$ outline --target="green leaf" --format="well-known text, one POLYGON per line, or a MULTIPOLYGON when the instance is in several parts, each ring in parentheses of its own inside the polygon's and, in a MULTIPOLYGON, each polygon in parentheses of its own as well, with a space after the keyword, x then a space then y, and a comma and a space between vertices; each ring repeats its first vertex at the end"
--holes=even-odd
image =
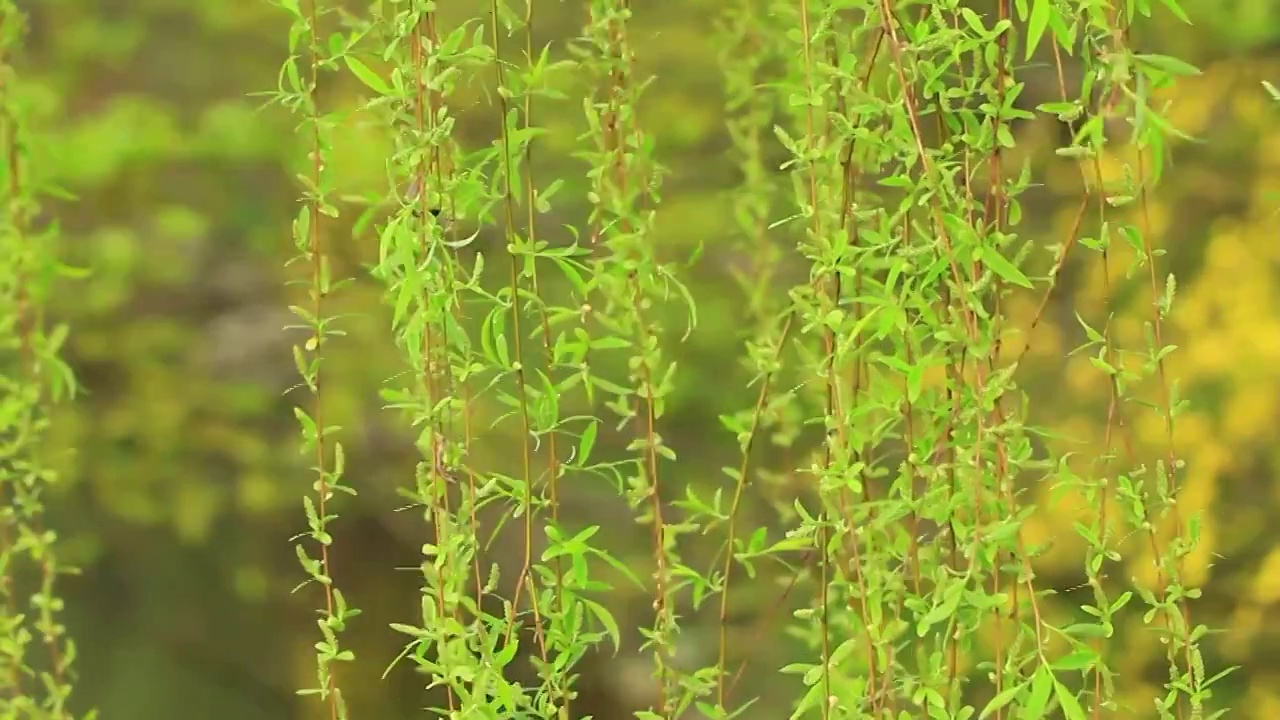
POLYGON ((1202 73, 1198 68, 1186 62, 1171 56, 1151 54, 1138 54, 1134 57, 1139 62, 1176 76, 1197 76, 1202 73))
POLYGON ((1032 283, 1019 269, 996 250, 991 248, 983 248, 980 254, 980 258, 985 266, 1005 281, 1030 289, 1033 287, 1032 283))
POLYGON ((305 436, 308 441, 312 440, 316 437, 317 431, 317 426, 313 419, 308 415, 306 411, 299 407, 295 407, 294 412, 302 427, 305 436))
POLYGON ((594 446, 598 432, 598 422, 593 418, 583 432, 579 439, 578 450, 576 460, 579 465, 585 465, 594 446))
POLYGON ((596 534, 600 530, 600 525, 594 525, 586 528, 577 534, 565 544, 580 547, 585 546, 588 540, 596 534))
POLYGON ((1030 12, 1028 24, 1025 53, 1025 59, 1030 60, 1038 44, 1046 29, 1053 9, 1052 6, 1053 0, 1035 0, 1030 12))
POLYGON ((1028 685, 1024 683, 1003 690, 994 697, 987 705, 979 715, 979 720, 985 720, 989 715, 1006 706, 1028 685))
POLYGON ((797 720, 805 715, 812 708, 817 707, 826 694, 824 683, 816 683, 811 686, 795 708, 789 719, 790 720, 797 720))
POLYGON ((924 369, 921 365, 917 365, 910 368, 907 375, 907 392, 909 402, 914 403, 918 400, 922 387, 924 369))
POLYGON ((395 94, 390 86, 376 73, 361 61, 348 54, 344 59, 348 67, 357 78, 369 88, 382 95, 390 95, 395 94))
POLYGON ((580 602, 596 617, 605 628, 606 632, 610 635, 615 647, 615 655, 620 649, 621 638, 620 633, 620 629, 614 617, 600 604, 586 598, 579 598, 580 602))
POLYGON ((1186 14, 1176 0, 1159 0, 1180 20, 1186 24, 1191 24, 1191 20, 1186 14))
POLYGON ((1082 648, 1071 653, 1059 659, 1053 663, 1053 669, 1065 671, 1086 669, 1094 665, 1098 658, 1097 654, 1091 650, 1086 648, 1082 648))
MULTIPOLYGON (((917 627, 917 635, 922 638, 928 631, 929 627, 948 618, 954 614, 962 598, 960 593, 956 592, 945 598, 940 604, 929 611, 920 621, 917 627)), ((960 588, 960 583, 955 586, 960 588)))
POLYGON ((1085 720, 1087 716, 1084 711, 1078 700, 1067 687, 1055 679, 1054 682, 1054 693, 1062 708, 1066 720, 1085 720))
POLYGON ((519 635, 512 634, 509 640, 504 643, 501 649, 494 653, 493 658, 493 665, 498 668, 504 668, 508 666, 517 653, 519 646, 519 635))
POLYGON ((411 625, 400 623, 390 623, 389 627, 397 632, 417 638, 427 637, 428 633, 424 629, 411 625))
POLYGON ((1026 704, 1022 706, 1020 717, 1026 720, 1038 720, 1044 717, 1046 708, 1055 682, 1052 671, 1048 666, 1041 665, 1037 669, 1032 679, 1031 686, 1031 692, 1026 704))
POLYGON ((343 445, 339 442, 335 442, 334 447, 334 454, 332 475, 336 478, 343 476, 345 469, 345 453, 343 445))
POLYGON ((973 9, 967 8, 961 8, 961 14, 967 25, 980 37, 985 38, 988 33, 987 29, 983 26, 981 18, 973 9))

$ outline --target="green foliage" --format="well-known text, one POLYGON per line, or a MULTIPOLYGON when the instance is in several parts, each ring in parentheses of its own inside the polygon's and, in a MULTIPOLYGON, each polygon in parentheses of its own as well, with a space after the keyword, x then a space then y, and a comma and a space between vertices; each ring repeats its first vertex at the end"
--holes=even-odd
MULTIPOLYGON (((34 162, 33 107, 71 100, 26 95, 4 65, 7 176, 0 283, 0 337, 5 342, 0 590, 7 717, 65 717, 74 649, 58 621, 53 536, 42 520, 49 433, 66 432, 92 458, 129 452, 152 463, 139 477, 118 461, 85 472, 133 522, 171 522, 183 538, 225 550, 243 594, 269 594, 270 552, 230 551, 214 520, 232 512, 254 520, 249 547, 280 528, 270 513, 296 489, 304 492, 305 531, 294 538, 321 635, 298 643, 319 675, 303 689, 329 718, 376 716, 391 704, 374 678, 404 677, 427 692, 430 717, 568 718, 621 711, 589 703, 591 673, 637 658, 653 676, 634 712, 642 720, 744 717, 1213 717, 1227 710, 1212 690, 1230 662, 1206 650, 1208 614, 1196 606, 1210 554, 1198 505, 1184 500, 1199 453, 1178 441, 1190 396, 1174 379, 1196 370, 1170 341, 1185 311, 1158 238, 1164 210, 1155 195, 1175 147, 1191 138, 1166 107, 1174 81, 1200 72, 1174 56, 1135 51, 1136 39, 1188 20, 1175 0, 729 0, 668 7, 616 0, 571 3, 279 0, 281 27, 233 2, 184 11, 203 22, 275 33, 289 55, 268 98, 299 121, 291 131, 227 105, 200 118, 197 132, 152 98, 115 101, 93 125, 48 134, 73 150, 146 128, 73 169, 34 162), (55 192, 37 173, 101 183, 139 162, 272 160, 296 167, 301 207, 239 187, 227 224, 259 246, 266 273, 276 215, 293 221, 288 289, 296 422, 306 470, 271 452, 282 439, 241 421, 274 416, 252 381, 194 383, 192 368, 149 359, 128 386, 132 413, 109 413, 110 399, 81 400, 98 424, 52 423, 51 403, 71 394, 70 372, 57 358, 66 330, 44 330, 42 309, 57 265, 35 197, 55 192), (367 578, 394 573, 362 533, 370 516, 409 540, 418 592, 367 578), (730 179, 676 161, 713 131, 719 96, 672 86, 720 87, 730 179), (1071 175, 1069 228, 1051 244, 1037 191, 1071 175), (1073 364, 1069 384, 1098 392, 1066 399, 1059 383, 1032 382, 1033 358, 1073 364), (1095 431, 1091 453, 1072 453, 1053 414, 1066 407, 1095 431), (202 449, 233 455, 240 471, 230 492, 197 460, 202 449), (201 411, 152 412, 186 382, 201 411), (1039 153, 1037 129, 1058 124, 1068 129, 1055 153, 1039 153), (718 65, 689 49, 710 17, 718 65), (407 438, 413 458, 367 440, 381 432, 407 438), (620 507, 639 529, 590 513, 582 506, 620 507), (395 520, 387 483, 411 504, 395 520), (1058 334, 1081 339, 1068 354, 1054 350, 1058 334), (379 384, 383 415, 365 411, 379 384), (1159 682, 1139 663, 1156 653, 1159 682), (1097 274, 1090 296, 1068 295, 1097 274)), ((133 313, 135 292, 195 284, 199 262, 144 258, 133 231, 92 216, 86 260, 106 275, 75 311, 98 319, 133 313)), ((148 359, 198 345, 170 320, 127 319, 121 345, 148 359)), ((164 237, 210 232, 202 216, 169 204, 154 222, 164 237)), ((86 366, 111 353, 115 321, 73 336, 86 366)), ((13 9, 4 6, 6 48, 19 45, 13 9)), ((113 34, 120 54, 138 33, 113 34)))
POLYGON ((337 318, 328 314, 326 298, 344 284, 333 279, 331 260, 324 246, 324 218, 337 218, 338 210, 328 199, 334 190, 330 166, 330 130, 336 119, 319 108, 320 70, 332 68, 342 48, 322 49, 319 23, 326 10, 315 0, 304 10, 296 0, 282 0, 281 6, 293 16, 289 46, 291 53, 306 52, 305 64, 292 55, 281 70, 281 87, 272 99, 302 115, 300 133, 309 138, 307 170, 297 175, 305 191, 293 230, 298 262, 308 267, 307 305, 293 305, 290 309, 303 324, 289 329, 302 329, 307 339, 292 349, 295 363, 309 397, 309 407, 294 407, 303 435, 301 451, 313 457, 315 474, 314 495, 303 498, 310 538, 319 549, 318 559, 302 544, 295 545, 298 557, 309 578, 298 588, 314 582, 323 588, 324 605, 317 623, 323 639, 316 643, 317 685, 297 692, 317 696, 328 703, 332 720, 348 718, 347 706, 335 678, 333 663, 354 661, 354 652, 339 645, 339 634, 360 611, 349 605, 335 584, 329 552, 334 539, 329 524, 337 518, 331 503, 337 493, 356 494, 356 490, 344 484, 345 458, 342 444, 333 437, 340 428, 328 424, 324 401, 330 379, 320 371, 329 340, 346 334, 335 327, 337 318))
POLYGON ((65 326, 48 327, 44 313, 52 280, 72 273, 58 261, 50 248, 58 228, 41 217, 40 198, 53 190, 48 176, 32 163, 30 148, 42 140, 32 128, 31 98, 15 65, 27 33, 27 18, 13 2, 0 3, 0 146, 0 173, 3 177, 0 206, 0 383, 0 557, 0 717, 61 720, 73 717, 68 706, 74 680, 76 648, 60 618, 63 604, 56 587, 57 577, 73 571, 60 560, 57 532, 46 525, 45 495, 59 477, 48 461, 46 440, 52 404, 74 397, 77 389, 72 371, 58 356, 69 332, 65 326))
POLYGON ((734 715, 727 621, 735 568, 754 577, 759 560, 807 551, 792 571, 809 593, 792 628, 811 658, 782 668, 804 676, 792 716, 898 716, 1042 715, 1054 708, 1072 718, 1118 708, 1104 642, 1136 591, 1165 640, 1171 677, 1156 707, 1163 717, 1201 716, 1210 693, 1197 641, 1207 630, 1190 622, 1180 566, 1197 541, 1174 503, 1181 464, 1172 447, 1178 402, 1165 375, 1163 329, 1175 283, 1158 278, 1146 211, 1148 189, 1164 165, 1166 134, 1176 132, 1150 104, 1151 92, 1196 69, 1171 57, 1134 53, 1124 43, 1129 23, 1152 8, 1132 1, 1119 12, 1102 2, 998 2, 994 20, 957 3, 928 3, 908 22, 881 3, 739 3, 728 10, 722 33, 733 137, 745 171, 736 220, 761 276, 742 275, 756 329, 747 342, 757 398, 752 410, 722 419, 738 440, 741 462, 710 501, 691 485, 676 520, 661 469, 678 458, 659 430, 678 376, 663 349, 696 333, 693 296, 658 254, 654 234, 662 174, 641 110, 646 79, 636 76, 632 8, 623 0, 593 0, 582 42, 570 46, 586 89, 582 159, 588 163, 586 244, 574 232, 547 240, 537 221, 563 183, 539 186, 531 156, 543 129, 534 124, 534 104, 565 99, 550 78, 570 68, 534 45, 533 3, 521 15, 494 0, 485 20, 445 27, 432 2, 376 4, 370 24, 329 44, 393 62, 390 79, 351 53, 343 57, 393 137, 391 216, 380 223, 378 277, 385 283, 396 338, 414 382, 387 397, 411 413, 422 457, 410 497, 425 510, 435 540, 424 545, 422 625, 393 625, 413 639, 404 652, 446 689, 448 716, 511 714, 568 718, 576 664, 601 634, 588 631, 592 614, 618 642, 617 622, 587 595, 589 559, 615 560, 592 542, 595 526, 569 537, 558 518, 560 482, 605 470, 652 536, 653 621, 638 649, 652 656, 658 697, 639 718, 673 720, 695 704, 707 718, 734 715), (1058 154, 1095 163, 1080 206, 1097 206, 1097 238, 1061 245, 1043 289, 1042 309, 1072 249, 1106 252, 1114 234, 1136 250, 1131 271, 1146 268, 1154 305, 1145 349, 1118 348, 1109 329, 1085 326, 1094 364, 1113 390, 1107 424, 1122 433, 1136 387, 1153 386, 1169 449, 1151 461, 1108 457, 1078 478, 1063 460, 1036 453, 1017 374, 1022 355, 1000 352, 1013 333, 1001 305, 1019 289, 1033 291, 1034 247, 1016 234, 1031 168, 1010 172, 1011 123, 1036 117, 1018 106, 1017 55, 1031 58, 1042 43, 1086 58, 1080 97, 1038 107, 1068 123, 1074 140, 1058 154), (1085 540, 1090 622, 1055 623, 1044 611, 1022 525, 1033 511, 1015 488, 1028 480, 1071 486, 1096 510, 1076 528, 1085 540), (793 446, 809 426, 825 437, 800 473, 810 478, 785 540, 770 547, 759 530, 744 539, 739 518, 757 436, 768 424, 782 427, 775 442, 793 446), (484 609, 498 570, 480 567, 478 510, 495 501, 522 522, 523 560, 501 614, 484 609), (677 602, 690 592, 693 606, 719 595, 718 659, 706 668, 680 666, 677 602), (488 149, 466 152, 449 106, 462 78, 484 83, 489 67, 497 135, 488 149), (1160 553, 1155 586, 1117 584, 1104 573, 1117 532, 1147 533, 1160 553), (514 425, 518 474, 481 467, 472 452, 477 417, 514 425), (1096 161, 1108 145, 1108 117, 1130 117, 1136 161, 1121 185, 1105 182, 1096 161), (526 624, 532 628, 540 687, 532 695, 504 673, 526 624), (509 266, 506 282, 488 282, 486 254, 459 226, 498 226, 509 266), (788 204, 762 169, 766 125, 780 115, 772 134, 785 150, 794 195, 788 204), (683 560, 681 536, 724 528, 723 560, 706 569, 683 560), (775 238, 793 237, 809 277, 787 289, 774 289, 775 238), (607 466, 587 464, 606 409, 614 414, 624 456, 607 466), (674 298, 688 309, 688 328, 678 340, 663 328, 674 298), (539 279, 556 270, 568 299, 557 305, 539 279), (586 425, 561 418, 569 403, 589 409, 586 425), (765 225, 774 202, 795 208, 785 219, 765 225), (551 540, 534 562, 537 521, 551 540), (1156 524, 1173 526, 1173 539, 1161 541, 1156 524), (986 690, 967 667, 986 673, 986 690), (750 63, 733 62, 746 45, 750 63))

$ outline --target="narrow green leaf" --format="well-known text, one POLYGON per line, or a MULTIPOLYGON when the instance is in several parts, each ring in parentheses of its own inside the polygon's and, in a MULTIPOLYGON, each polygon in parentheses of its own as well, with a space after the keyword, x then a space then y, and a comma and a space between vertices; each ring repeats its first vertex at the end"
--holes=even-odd
POLYGON ((1037 669, 1031 681, 1031 692, 1025 705, 1022 706, 1020 716, 1024 720, 1039 720, 1045 716, 1045 710, 1048 704, 1055 682, 1052 671, 1048 666, 1041 665, 1037 669))
POLYGON ((1075 695, 1071 693, 1070 689, 1055 679, 1054 682, 1054 693, 1063 710, 1063 714, 1067 720, 1085 720, 1087 716, 1075 695))
POLYGON ((914 403, 918 400, 922 388, 922 384, 924 369, 922 366, 917 365, 910 368, 907 375, 907 392, 909 402, 914 403))
POLYGON ((381 95, 390 95, 394 94, 390 86, 376 73, 361 61, 353 56, 347 55, 344 59, 348 67, 357 78, 368 87, 381 95))
POLYGON ((1059 659, 1053 663, 1053 669, 1058 670, 1065 671, 1086 669, 1094 665, 1098 659, 1097 654, 1091 650, 1086 648, 1081 648, 1059 659))
POLYGON ((1053 8, 1053 0, 1035 0, 1029 15, 1025 52, 1025 57, 1027 61, 1031 59, 1037 46, 1047 27, 1053 8))
POLYGON ((1177 76, 1197 76, 1201 74, 1200 69, 1182 60, 1171 56, 1152 54, 1139 54, 1134 56, 1139 62, 1156 68, 1167 73, 1177 76))
POLYGON ((980 254, 980 258, 985 266, 1003 280, 1028 289, 1034 287, 1029 279, 1013 264, 996 250, 991 248, 984 248, 980 254))
POLYGON ((1169 9, 1179 20, 1186 24, 1191 24, 1191 21, 1185 12, 1178 3, 1177 0, 1160 0, 1165 7, 1169 9))
POLYGON ((579 601, 587 608, 604 627, 612 640, 615 648, 615 654, 620 651, 621 640, 620 629, 615 619, 604 606, 594 601, 584 598, 579 598, 579 601))
POLYGON ((993 713, 1008 705, 1027 685, 1027 683, 1024 683, 1004 689, 993 698, 982 711, 979 716, 979 720, 984 720, 993 713))
POLYGON ((579 465, 585 465, 589 458, 597 437, 598 431, 598 422, 593 417, 579 439, 578 449, 576 460, 579 465))
POLYGON ((986 38, 988 30, 983 26, 981 18, 975 11, 966 7, 961 9, 961 14, 967 25, 980 37, 986 38))

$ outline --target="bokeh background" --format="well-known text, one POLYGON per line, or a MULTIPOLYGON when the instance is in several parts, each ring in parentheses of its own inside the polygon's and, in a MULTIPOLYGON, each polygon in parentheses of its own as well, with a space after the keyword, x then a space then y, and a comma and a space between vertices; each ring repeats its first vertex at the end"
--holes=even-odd
MULTIPOLYGON (((73 327, 68 355, 88 392, 59 416, 55 432, 64 481, 52 505, 66 551, 85 571, 63 583, 68 621, 82 651, 77 702, 111 720, 306 718, 316 709, 292 691, 314 681, 312 597, 287 592, 301 577, 288 537, 304 528, 299 502, 312 479, 296 451, 297 431, 284 390, 294 382, 285 271, 297 193, 291 174, 302 153, 291 118, 248 94, 274 88, 288 30, 283 12, 257 0, 38 0, 26 4, 34 22, 27 70, 44 88, 55 170, 79 200, 55 204, 67 259, 94 272, 57 293, 55 313, 73 327)), ((1156 239, 1181 284, 1170 337, 1179 347, 1169 367, 1195 405, 1179 426, 1179 452, 1188 462, 1184 503, 1209 512, 1202 547, 1187 565, 1190 580, 1208 586, 1195 618, 1224 631, 1210 639, 1212 664, 1245 664, 1217 692, 1245 717, 1280 717, 1280 433, 1280 117, 1260 82, 1280 79, 1280 4, 1270 0, 1182 0, 1193 28, 1162 14, 1134 33, 1143 49, 1179 56, 1204 68, 1166 97, 1172 122, 1200 142, 1179 142, 1153 208, 1156 239)), ((668 417, 683 482, 716 477, 735 449, 715 418, 748 402, 733 373, 741 325, 726 194, 737 179, 723 124, 722 83, 710 27, 717 0, 645 0, 636 3, 635 40, 642 71, 658 75, 641 111, 670 170, 658 230, 663 249, 677 257, 701 242, 707 250, 689 277, 700 306, 700 332, 672 350, 684 373, 668 417)), ((404 667, 379 677, 399 649, 385 623, 413 618, 418 595, 413 567, 426 530, 394 494, 410 480, 416 454, 399 418, 381 410, 377 389, 399 367, 375 284, 362 278, 335 300, 335 312, 350 312, 350 342, 335 343, 331 408, 344 430, 350 480, 362 493, 335 527, 339 583, 364 614, 347 641, 361 659, 343 681, 357 718, 421 717, 423 679, 404 667)), ((1087 363, 1064 358, 1076 340, 1071 308, 1098 318, 1103 279, 1094 264, 1070 270, 1064 289, 1033 345, 1033 419, 1079 439, 1076 451, 1096 451, 1102 441, 1099 386, 1087 363)), ((1059 134, 1052 123, 1028 123, 1017 134, 1043 185, 1028 202, 1023 232, 1055 243, 1065 237, 1079 198, 1079 173, 1049 151, 1059 134)), ((625 654, 591 662, 584 671, 582 709, 603 720, 628 717, 651 693, 648 665, 625 654)), ((581 104, 575 98, 541 115, 551 128, 541 177, 560 174, 568 184, 554 216, 571 223, 582 218, 583 169, 565 158, 577 135, 581 104)), ((604 488, 575 489, 563 514, 572 524, 601 524, 620 556, 647 554, 646 534, 604 488)), ((342 190, 355 196, 383 189, 387 145, 356 118, 337 139, 342 190)), ((1064 585, 1078 577, 1079 553, 1069 528, 1037 519, 1031 532, 1052 545, 1042 572, 1064 585)), ((349 232, 355 209, 330 230, 330 245, 353 275, 374 255, 375 238, 349 232)), ((545 41, 572 36, 583 23, 582 3, 538 1, 545 41)), ((1127 643, 1116 669, 1159 683, 1161 650, 1153 638, 1127 643)), ((487 144, 495 129, 478 90, 459 108, 464 141, 487 144)), ((1051 74, 1044 65, 1026 70, 1028 104, 1056 99, 1051 74)), ((622 594, 610 601, 625 628, 643 623, 648 601, 622 594)), ((1133 292, 1120 337, 1134 344, 1149 306, 1133 292)), ((347 77, 325 91, 330 102, 356 107, 362 87, 347 77)), ((713 627, 694 618, 687 638, 691 652, 713 652, 713 627)), ((447 18, 477 12, 480 2, 442 1, 447 18)), ((1159 443, 1162 429, 1154 416, 1136 427, 1139 438, 1159 443)), ((750 684, 770 694, 768 665, 750 684)), ((1012 312, 1029 318, 1037 299, 1030 296, 1012 312)), ((514 539, 494 552, 518 553, 514 539)))

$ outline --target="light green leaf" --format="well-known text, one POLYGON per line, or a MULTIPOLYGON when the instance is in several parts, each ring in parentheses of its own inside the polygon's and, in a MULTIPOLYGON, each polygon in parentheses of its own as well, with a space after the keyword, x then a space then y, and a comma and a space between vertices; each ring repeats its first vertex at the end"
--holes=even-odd
POLYGON ((1055 679, 1054 682, 1054 693, 1062 708, 1066 720, 1086 720, 1086 715, 1078 700, 1067 687, 1055 679))
POLYGON ((1027 60, 1031 59, 1037 46, 1047 27, 1053 9, 1052 5, 1054 0, 1034 0, 1029 19, 1025 47, 1025 56, 1027 60))
POLYGON ((1087 648, 1081 648, 1059 659, 1053 663, 1053 669, 1066 671, 1086 669, 1094 665, 1098 659, 1097 653, 1087 648))
POLYGON ((979 720, 985 720, 988 716, 1006 706, 1028 685, 1024 683, 1004 689, 993 698, 982 711, 979 716, 979 720))
POLYGON ((1048 666, 1041 665, 1037 669, 1032 679, 1031 686, 1031 692, 1026 704, 1022 706, 1020 717, 1024 720, 1038 720, 1044 717, 1046 708, 1055 682, 1052 671, 1048 666))
POLYGON ((915 403, 918 399, 922 388, 922 384, 924 369, 922 366, 917 365, 910 368, 907 375, 907 392, 909 402, 915 403))
POLYGON ((598 431, 598 422, 593 418, 583 432, 579 439, 578 450, 576 460, 579 465, 585 465, 589 458, 595 443, 598 431))
POLYGON ((1177 0, 1159 0, 1180 20, 1186 24, 1191 24, 1191 21, 1185 12, 1178 3, 1177 0))
POLYGON ((980 258, 985 266, 1002 279, 1006 281, 1029 289, 1033 287, 1032 283, 1019 269, 996 250, 991 248, 983 248, 980 254, 980 258))
POLYGON ((620 633, 620 629, 616 621, 609 611, 600 604, 587 598, 579 598, 580 602, 597 618, 604 627, 606 631, 610 636, 615 646, 615 655, 620 649, 621 638, 620 633))
POLYGON ((348 67, 357 78, 369 88, 382 95, 391 95, 395 93, 388 84, 376 73, 361 61, 353 56, 347 55, 344 59, 348 67))
POLYGON ((1148 65, 1175 76, 1197 76, 1202 73, 1198 68, 1182 60, 1171 56, 1152 54, 1139 54, 1134 56, 1140 63, 1148 65))

